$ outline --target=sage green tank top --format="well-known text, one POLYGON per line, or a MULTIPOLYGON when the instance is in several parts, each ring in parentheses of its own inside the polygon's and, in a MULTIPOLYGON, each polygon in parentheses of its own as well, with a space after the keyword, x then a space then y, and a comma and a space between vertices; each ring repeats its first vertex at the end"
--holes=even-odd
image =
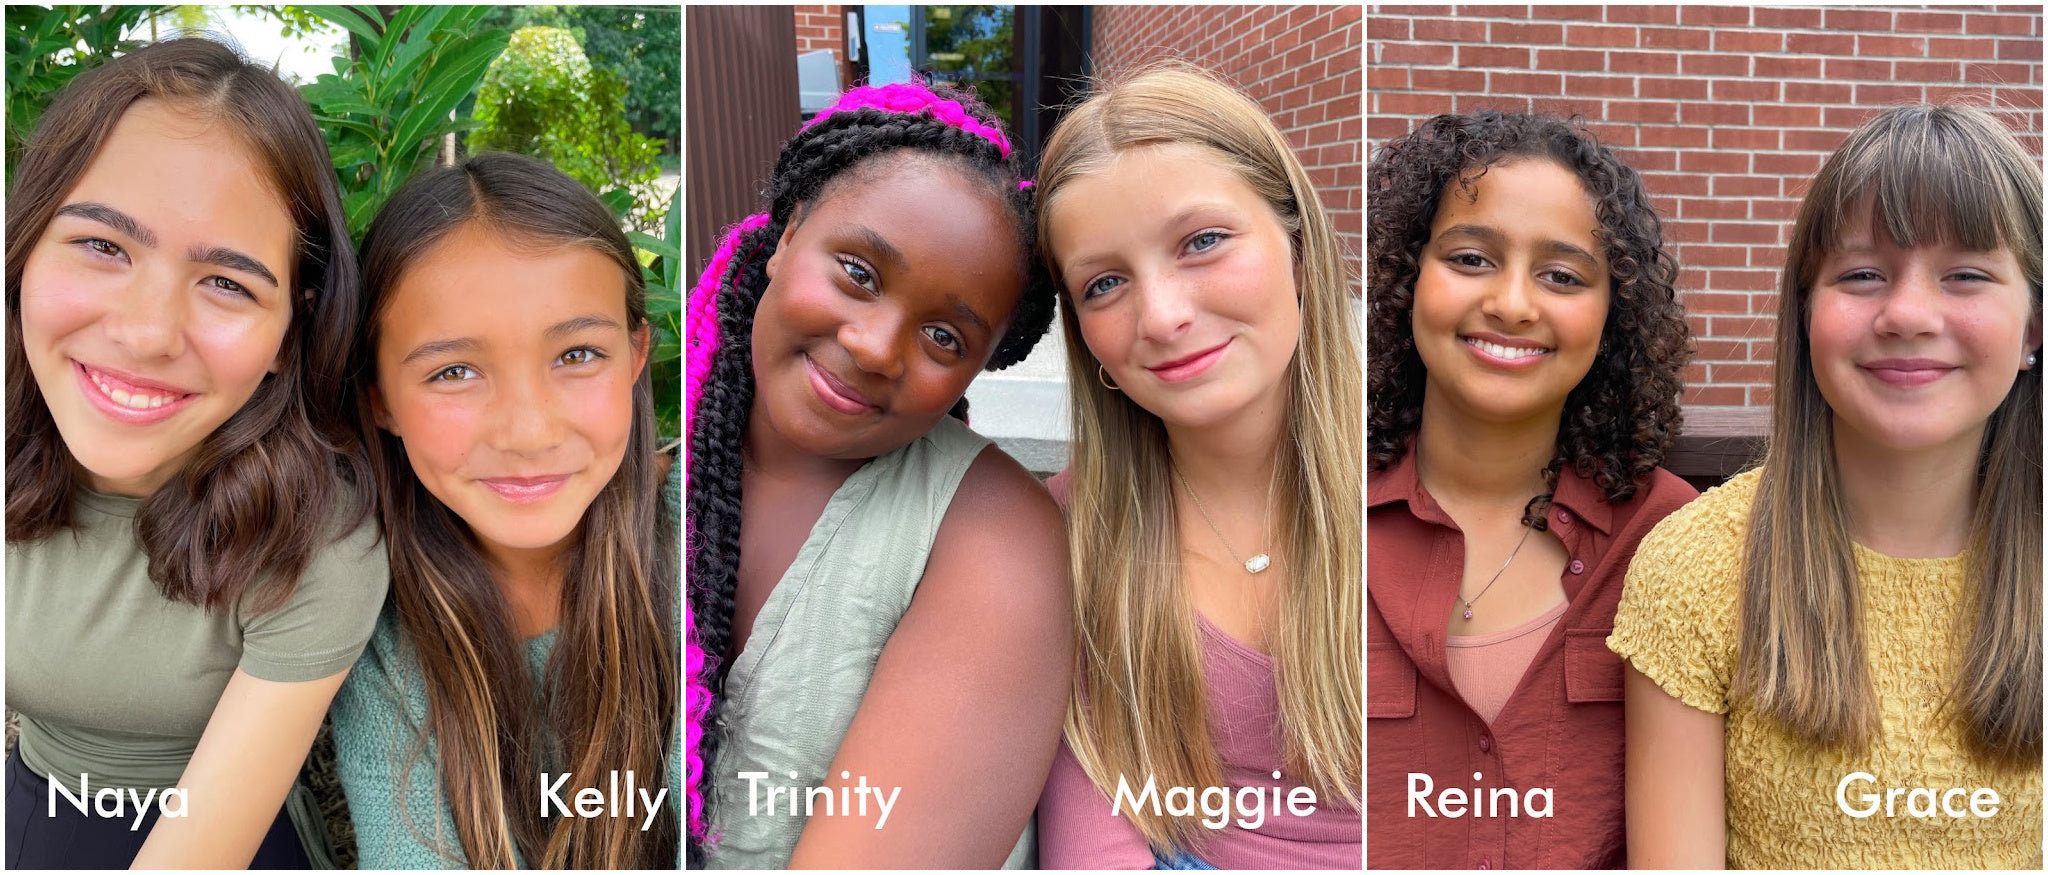
MULTIPOLYGON (((835 491, 792 563, 767 598, 741 652, 729 670, 716 727, 721 739, 707 778, 712 835, 718 837, 707 866, 720 869, 785 869, 806 822, 801 790, 824 784, 837 750, 858 709, 881 651, 910 604, 945 513, 966 470, 989 441, 948 416, 925 437, 863 465, 835 491), (766 786, 799 788, 797 814, 791 815, 785 791, 774 811, 765 810, 766 786), (736 777, 741 772, 764 772, 769 776, 755 787, 756 811, 749 813, 749 782, 736 777)), ((1031 868, 1034 864, 1035 834, 1028 825, 1003 868, 1031 868)))

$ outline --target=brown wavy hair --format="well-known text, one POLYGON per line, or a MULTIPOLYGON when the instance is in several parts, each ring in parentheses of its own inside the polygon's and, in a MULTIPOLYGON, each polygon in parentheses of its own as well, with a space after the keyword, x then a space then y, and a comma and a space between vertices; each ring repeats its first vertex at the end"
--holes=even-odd
MULTIPOLYGON (((674 868, 678 856, 679 823, 667 807, 648 832, 632 817, 542 819, 537 804, 542 768, 596 776, 615 769, 663 780, 681 706, 676 524, 663 509, 650 370, 643 370, 632 389, 632 425, 622 465, 585 512, 576 541, 565 555, 558 638, 537 690, 506 597, 491 576, 471 528, 419 482, 399 438, 376 427, 366 390, 358 392, 358 414, 377 481, 392 573, 391 603, 403 635, 418 655, 429 706, 429 727, 411 727, 414 759, 433 741, 442 785, 468 865, 478 869, 516 867, 596 869, 674 868)), ((402 276, 454 230, 473 223, 527 246, 586 246, 612 260, 621 269, 629 325, 642 332, 648 327, 644 275, 629 243, 606 206, 580 184, 545 162, 518 154, 492 153, 425 172, 397 191, 368 229, 364 244, 363 336, 355 352, 361 391, 373 384, 382 313, 402 276)), ((488 290, 448 289, 445 294, 468 294, 490 307, 488 290)))
MULTIPOLYGON (((1679 266, 1666 250, 1660 221, 1638 174, 1578 124, 1547 116, 1485 110, 1469 114, 1436 116, 1375 151, 1368 172, 1367 452, 1370 470, 1385 470, 1403 458, 1420 423, 1426 372, 1411 331, 1418 262, 1439 205, 1453 184, 1466 191, 1493 165, 1520 158, 1549 159, 1574 173, 1595 205, 1597 233, 1614 284, 1600 350, 1590 371, 1566 398, 1554 455, 1543 473, 1550 490, 1566 465, 1595 482, 1611 503, 1627 502, 1662 460, 1683 419, 1679 401, 1683 369, 1691 354, 1691 336, 1674 288, 1679 266)), ((1523 520, 1539 529, 1548 507, 1547 495, 1532 503, 1523 520)))
POLYGON ((152 97, 193 115, 218 121, 241 136, 285 204, 296 231, 296 250, 286 284, 292 293, 291 320, 278 355, 280 369, 264 379, 247 403, 201 442, 178 474, 141 501, 134 524, 153 580, 166 598, 222 612, 267 579, 254 607, 267 610, 284 602, 332 526, 329 510, 339 503, 349 520, 338 531, 352 531, 370 505, 362 451, 341 411, 348 409, 347 352, 358 323, 356 264, 327 147, 303 99, 269 71, 246 62, 228 47, 203 39, 174 39, 150 45, 82 75, 60 92, 27 144, 7 200, 6 309, 6 531, 9 545, 39 541, 73 525, 74 457, 62 440, 25 355, 21 321, 21 278, 31 252, 124 113, 137 101, 152 97))

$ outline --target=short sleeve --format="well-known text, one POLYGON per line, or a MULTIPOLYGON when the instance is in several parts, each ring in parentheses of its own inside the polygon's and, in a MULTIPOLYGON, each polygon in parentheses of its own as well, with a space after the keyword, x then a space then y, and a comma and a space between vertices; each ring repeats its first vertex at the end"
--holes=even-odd
MULTIPOLYGON (((349 534, 326 545, 315 554, 287 602, 271 610, 252 614, 244 606, 243 651, 238 668, 254 677, 275 682, 300 682, 329 677, 354 665, 370 636, 389 587, 388 560, 375 523, 367 518, 349 534)), ((250 595, 259 597, 260 588, 250 595)))
POLYGON ((1665 518, 1642 541, 1631 561, 1608 647, 1668 693, 1693 708, 1725 715, 1736 660, 1737 608, 1741 564, 1756 474, 1742 475, 1665 518))

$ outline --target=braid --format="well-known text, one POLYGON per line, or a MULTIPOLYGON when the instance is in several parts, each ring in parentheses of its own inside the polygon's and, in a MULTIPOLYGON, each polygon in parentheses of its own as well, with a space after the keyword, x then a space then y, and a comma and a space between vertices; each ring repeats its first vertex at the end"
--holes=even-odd
MULTIPOLYGON (((716 667, 730 646, 738 580, 742 499, 741 454, 755 393, 751 355, 754 314, 768 285, 766 265, 800 204, 814 203, 834 185, 860 178, 855 169, 872 158, 906 149, 947 158, 996 188, 1015 219, 1020 252, 1031 253, 1036 234, 1034 190, 1020 180, 995 116, 969 97, 928 92, 915 85, 858 89, 806 126, 782 148, 765 191, 771 209, 735 226, 693 293, 689 316, 692 329, 686 423, 689 454, 685 480, 690 627, 691 703, 687 735, 696 742, 687 792, 691 804, 689 858, 692 868, 702 864, 710 841, 698 782, 715 757, 719 734, 714 727, 723 699, 723 675, 716 667)), ((1055 286, 1039 260, 1027 256, 1017 269, 1029 272, 1023 296, 986 369, 995 371, 1023 360, 1047 330, 1054 312, 1055 286)), ((952 413, 964 420, 964 397, 952 413)))

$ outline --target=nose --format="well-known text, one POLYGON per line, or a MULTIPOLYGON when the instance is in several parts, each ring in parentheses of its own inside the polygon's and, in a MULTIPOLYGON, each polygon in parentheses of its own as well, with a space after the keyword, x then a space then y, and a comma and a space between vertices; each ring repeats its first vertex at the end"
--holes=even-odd
POLYGON ((1903 273, 1882 298, 1872 328, 1879 334, 1885 336, 1906 337, 1933 334, 1939 331, 1942 322, 1940 308, 1942 291, 1937 280, 1922 271, 1913 270, 1903 273))
POLYGON ((495 447, 502 451, 526 457, 537 457, 562 444, 571 430, 571 425, 556 388, 543 370, 538 373, 508 375, 500 380, 498 392, 493 395, 495 447))
POLYGON ((179 288, 177 280, 157 275, 145 270, 135 272, 114 301, 102 321, 107 338, 137 359, 173 358, 183 354, 185 347, 185 334, 190 304, 189 297, 179 288))
POLYGON ((1481 302, 1481 310, 1483 314, 1505 324, 1520 325, 1534 322, 1536 317, 1535 296, 1537 292, 1534 280, 1526 271, 1504 271, 1498 274, 1499 279, 1491 285, 1481 302))
POLYGON ((1170 274, 1160 274, 1148 278, 1142 289, 1139 328, 1144 339, 1165 343, 1173 341, 1188 332, 1196 312, 1192 291, 1170 274))
POLYGON ((847 321, 838 332, 838 340, 850 354, 857 368, 892 381, 902 376, 905 368, 900 346, 905 329, 904 320, 883 308, 878 307, 864 317, 847 321))

